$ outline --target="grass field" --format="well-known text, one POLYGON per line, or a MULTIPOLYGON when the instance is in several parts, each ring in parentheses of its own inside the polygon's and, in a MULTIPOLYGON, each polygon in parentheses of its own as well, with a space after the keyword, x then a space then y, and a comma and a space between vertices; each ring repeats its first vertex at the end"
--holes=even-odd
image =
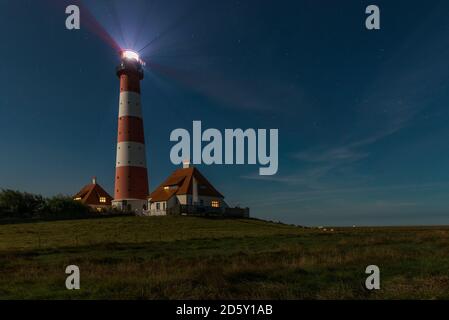
POLYGON ((118 217, 112 218, 0 225, 0 299, 301 299, 396 299, 415 298, 420 299, 449 298, 449 227, 423 228, 336 228, 333 232, 314 229, 309 229, 254 220, 218 220, 182 217, 118 217), (381 291, 367 292, 364 287, 366 265, 377 264, 381 271, 381 291), (65 267, 71 264, 79 265, 81 273, 81 290, 65 290, 65 267))

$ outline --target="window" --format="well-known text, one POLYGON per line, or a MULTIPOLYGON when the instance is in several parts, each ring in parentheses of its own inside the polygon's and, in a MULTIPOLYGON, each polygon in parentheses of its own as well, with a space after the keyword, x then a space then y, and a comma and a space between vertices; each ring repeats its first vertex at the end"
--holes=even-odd
POLYGON ((217 208, 221 205, 219 205, 219 201, 215 200, 212 200, 211 202, 211 206, 215 208, 217 208))
POLYGON ((164 190, 169 190, 171 188, 168 186, 164 186, 164 190))
POLYGON ((81 197, 77 197, 73 200, 78 201, 82 200, 81 199, 81 197))
POLYGON ((166 202, 164 202, 163 205, 163 210, 166 210, 166 202))
POLYGON ((100 203, 106 203, 106 197, 100 197, 100 203))
POLYGON ((156 203, 156 210, 160 210, 160 203, 156 203))

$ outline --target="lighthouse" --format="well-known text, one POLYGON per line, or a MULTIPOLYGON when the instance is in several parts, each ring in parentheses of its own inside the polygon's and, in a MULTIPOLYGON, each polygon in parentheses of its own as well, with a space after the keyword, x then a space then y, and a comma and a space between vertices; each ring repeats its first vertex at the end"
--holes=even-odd
POLYGON ((120 81, 120 91, 118 121, 117 146, 116 153, 116 167, 114 197, 112 202, 112 206, 118 209, 126 211, 131 211, 139 213, 147 209, 147 200, 149 192, 144 133, 144 129, 141 104, 140 91, 140 82, 144 77, 143 67, 144 63, 136 52, 128 50, 121 51, 121 60, 117 70, 117 75, 120 81))

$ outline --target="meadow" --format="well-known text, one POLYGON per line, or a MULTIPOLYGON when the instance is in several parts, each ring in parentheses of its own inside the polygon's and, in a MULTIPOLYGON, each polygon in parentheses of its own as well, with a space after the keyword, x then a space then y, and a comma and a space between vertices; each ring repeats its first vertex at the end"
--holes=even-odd
POLYGON ((188 217, 114 217, 108 218, 8 224, 0 225, 0 299, 445 299, 449 298, 449 227, 334 228, 333 231, 299 227, 250 219, 211 219, 188 217), (379 265, 381 272, 381 290, 367 291, 364 287, 366 265, 379 265), (65 267, 71 264, 79 265, 81 273, 81 290, 66 290, 65 285, 65 267))

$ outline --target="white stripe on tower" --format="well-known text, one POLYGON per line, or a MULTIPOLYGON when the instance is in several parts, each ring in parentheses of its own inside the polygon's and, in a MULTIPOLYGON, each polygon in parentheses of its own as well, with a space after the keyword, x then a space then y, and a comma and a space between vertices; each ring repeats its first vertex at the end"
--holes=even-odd
POLYGON ((128 91, 124 91, 120 93, 119 106, 119 117, 127 116, 131 116, 135 117, 142 118, 141 104, 140 99, 140 94, 135 92, 128 91))
POLYGON ((124 142, 119 142, 117 146, 117 160, 116 167, 122 167, 126 166, 141 167, 146 168, 146 164, 145 145, 141 143, 129 141, 124 142))

